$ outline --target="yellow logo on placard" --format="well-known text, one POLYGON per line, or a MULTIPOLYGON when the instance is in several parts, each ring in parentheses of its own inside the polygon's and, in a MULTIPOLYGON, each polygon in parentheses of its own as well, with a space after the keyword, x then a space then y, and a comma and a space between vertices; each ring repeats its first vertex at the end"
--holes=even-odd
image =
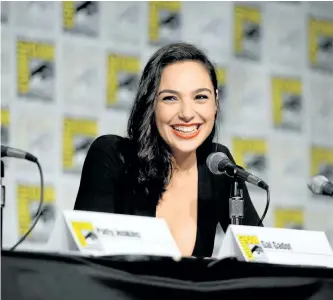
POLYGON ((150 42, 155 43, 159 41, 160 37, 160 25, 161 21, 160 14, 163 12, 180 13, 181 6, 181 2, 179 1, 152 1, 150 2, 149 3, 149 38, 150 42))
POLYGON ((140 60, 138 57, 134 56, 115 54, 111 54, 108 56, 107 75, 107 106, 109 107, 117 103, 119 99, 118 94, 120 87, 124 87, 128 90, 135 90, 140 70, 140 60))
POLYGON ((252 260, 254 259, 253 250, 256 246, 261 248, 261 244, 260 241, 257 236, 250 236, 238 235, 237 237, 241 247, 243 249, 245 256, 249 259, 247 260, 252 260))
POLYGON ((86 235, 85 233, 88 232, 92 232, 93 230, 93 224, 90 222, 71 222, 71 225, 75 235, 77 238, 79 242, 82 247, 86 247, 87 246, 86 235))

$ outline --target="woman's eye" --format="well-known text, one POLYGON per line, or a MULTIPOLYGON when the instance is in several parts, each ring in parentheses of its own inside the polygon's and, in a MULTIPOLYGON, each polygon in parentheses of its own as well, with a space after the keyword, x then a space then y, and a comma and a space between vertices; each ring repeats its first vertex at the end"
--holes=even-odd
POLYGON ((196 94, 195 99, 202 100, 208 99, 208 96, 206 95, 197 95, 196 94))
POLYGON ((165 101, 172 101, 176 100, 176 97, 174 96, 166 96, 165 98, 164 96, 162 100, 165 101))

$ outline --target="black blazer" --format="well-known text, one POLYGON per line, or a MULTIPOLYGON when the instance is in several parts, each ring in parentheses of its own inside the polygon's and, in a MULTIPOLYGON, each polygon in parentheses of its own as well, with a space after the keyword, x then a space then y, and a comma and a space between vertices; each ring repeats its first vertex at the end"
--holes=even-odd
MULTIPOLYGON (((146 209, 139 208, 135 203, 140 203, 140 197, 131 193, 131 187, 124 176, 125 163, 123 154, 126 150, 128 139, 114 135, 104 135, 97 138, 92 144, 88 152, 83 166, 80 184, 74 208, 74 210, 79 210, 112 213, 149 216, 156 217, 156 208, 146 209)), ((202 153, 197 154, 198 164, 198 219, 196 241, 192 256, 198 257, 210 257, 213 251, 216 228, 218 221, 225 232, 230 223, 229 212, 229 200, 233 179, 225 175, 216 176, 211 173, 206 165, 206 159, 209 154, 215 151, 223 152, 234 162, 229 150, 224 145, 211 143, 211 146, 202 153)), ((243 225, 250 225, 255 226, 259 223, 260 219, 254 207, 250 198, 245 183, 243 187, 244 193, 244 214, 243 225)))

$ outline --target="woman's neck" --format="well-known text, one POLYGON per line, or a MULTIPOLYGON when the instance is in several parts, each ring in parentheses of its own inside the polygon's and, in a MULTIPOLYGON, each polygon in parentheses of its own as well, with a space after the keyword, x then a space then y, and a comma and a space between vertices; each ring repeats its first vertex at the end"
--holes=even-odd
POLYGON ((195 150, 194 152, 188 153, 174 153, 173 155, 173 159, 172 161, 174 170, 177 170, 177 172, 188 172, 192 170, 197 166, 197 158, 195 150))

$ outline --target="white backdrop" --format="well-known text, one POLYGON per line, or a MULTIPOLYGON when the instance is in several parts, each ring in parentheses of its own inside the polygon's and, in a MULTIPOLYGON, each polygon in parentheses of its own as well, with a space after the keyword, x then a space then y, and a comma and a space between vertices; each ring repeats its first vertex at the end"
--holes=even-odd
MULTIPOLYGON (((45 177, 45 205, 43 217, 24 246, 28 248, 45 243, 59 210, 72 209, 78 188, 82 164, 91 141, 99 135, 110 133, 124 135, 129 108, 132 102, 139 73, 152 53, 163 44, 180 40, 194 43, 204 49, 217 66, 221 94, 222 119, 219 128, 218 141, 229 146, 237 162, 267 181, 271 187, 271 206, 265 222, 265 226, 291 227, 329 231, 333 229, 333 199, 312 196, 306 186, 309 176, 321 172, 333 180, 333 4, 329 2, 151 2, 87 2, 77 1, 55 2, 1 2, 1 143, 29 151, 37 156, 42 165, 45 177)), ((33 163, 6 158, 5 174, 6 196, 4 235, 4 246, 11 246, 29 226, 39 201, 39 177, 37 168, 33 163)), ((253 187, 248 187, 259 214, 263 213, 266 193, 253 187)))

